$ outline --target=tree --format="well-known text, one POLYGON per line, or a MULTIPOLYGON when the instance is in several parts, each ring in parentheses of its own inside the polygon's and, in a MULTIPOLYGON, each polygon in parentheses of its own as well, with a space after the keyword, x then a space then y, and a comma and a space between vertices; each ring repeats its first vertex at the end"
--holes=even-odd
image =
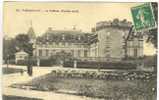
POLYGON ((4 37, 3 40, 3 58, 4 60, 9 59, 14 59, 14 55, 16 51, 15 45, 15 41, 14 38, 12 38, 8 39, 4 37), (8 59, 8 57, 9 57, 9 58, 8 59))
POLYGON ((113 26, 118 26, 119 24, 119 19, 117 18, 115 18, 112 23, 113 26))
POLYGON ((14 38, 8 38, 4 37, 3 40, 3 59, 5 60, 10 59, 14 59, 15 57, 15 53, 20 50, 23 50, 29 54, 32 55, 33 49, 32 45, 34 44, 30 43, 30 39, 29 39, 28 35, 24 34, 20 34, 18 35, 14 38))
MULTIPOLYGON (((156 49, 157 47, 157 35, 158 31, 157 33, 157 28, 149 30, 148 39, 147 37, 147 42, 149 42, 153 44, 156 49)), ((151 2, 153 9, 153 11, 156 23, 157 25, 158 19, 158 3, 157 2, 153 2, 152 4, 151 2)))
POLYGON ((16 48, 20 49, 18 50, 23 50, 28 53, 28 54, 32 56, 33 54, 32 55, 33 49, 32 45, 34 44, 30 43, 30 39, 28 35, 26 34, 20 34, 15 37, 15 42, 16 48))

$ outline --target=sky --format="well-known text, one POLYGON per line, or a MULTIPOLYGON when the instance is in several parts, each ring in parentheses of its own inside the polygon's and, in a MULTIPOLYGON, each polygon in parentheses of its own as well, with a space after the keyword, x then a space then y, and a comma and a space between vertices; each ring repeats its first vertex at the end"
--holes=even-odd
MULTIPOLYGON (((3 28, 4 34, 10 37, 14 37, 16 35, 20 33, 26 33, 28 30, 30 26, 32 26, 37 36, 42 34, 50 27, 55 30, 61 30, 65 29, 71 30, 75 25, 77 30, 81 30, 84 32, 91 32, 91 28, 95 27, 96 23, 100 21, 107 21, 115 19, 113 18, 117 18, 120 20, 127 19, 127 20, 132 22, 132 19, 130 9, 132 7, 143 4, 144 3, 96 3, 98 2, 86 3, 73 3, 69 2, 65 3, 53 2, 5 2, 3 8, 4 12, 3 17, 3 28)), ((155 50, 151 44, 148 44, 144 43, 144 54, 150 55, 154 54, 155 50)))

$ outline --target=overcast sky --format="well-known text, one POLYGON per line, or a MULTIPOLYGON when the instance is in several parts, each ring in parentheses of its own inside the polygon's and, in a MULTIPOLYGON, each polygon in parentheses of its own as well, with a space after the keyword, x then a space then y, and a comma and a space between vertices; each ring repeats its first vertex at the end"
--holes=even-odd
MULTIPOLYGON (((49 27, 51 27, 56 30, 57 29, 72 29, 73 25, 76 25, 76 29, 81 30, 84 32, 90 32, 92 27, 95 27, 95 24, 100 21, 111 20, 115 18, 117 18, 121 20, 126 19, 129 21, 133 21, 132 20, 130 9, 130 8, 141 4, 143 3, 55 3, 47 2, 49 3, 43 2, 38 3, 28 2, 5 2, 4 5, 4 31, 5 35, 13 37, 17 34, 22 33, 26 33, 31 25, 31 21, 33 27, 36 34, 36 35, 40 35, 44 33, 48 28, 49 27), (74 11, 72 12, 63 12, 60 10, 67 11, 74 11)), ((147 54, 153 54, 154 52, 154 48, 148 44, 144 44, 144 53, 147 54)))

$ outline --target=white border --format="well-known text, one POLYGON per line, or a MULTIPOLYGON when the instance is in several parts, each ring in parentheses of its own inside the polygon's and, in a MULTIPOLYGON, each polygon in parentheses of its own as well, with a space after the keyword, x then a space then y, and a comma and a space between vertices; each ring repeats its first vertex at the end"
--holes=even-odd
MULTIPOLYGON (((3 16, 3 9, 2 4, 3 6, 3 2, 4 1, 0 0, 0 66, 1 64, 0 73, 0 97, 2 97, 2 57, 3 59, 2 52, 3 52, 2 49, 3 45, 2 47, 2 42, 3 38, 2 40, 3 34, 3 29, 2 31, 3 27, 3 22, 2 24, 3 16)), ((0 98, 0 100, 2 100, 2 98, 0 98)))
MULTIPOLYGON (((0 85, 0 96, 2 96, 2 88, 1 90, 2 86, 2 68, 1 70, 2 66, 2 44, 3 30, 2 31, 3 27, 3 22, 2 24, 3 20, 3 2, 6 1, 19 1, 32 2, 30 1, 39 2, 100 2, 98 3, 107 2, 158 2, 158 9, 159 7, 159 1, 157 0, 57 0, 59 1, 55 0, 0 0, 0 27, 1 25, 0 30, 0 66, 1 64, 0 73, 0 79, 1 77, 0 82, 1 80, 0 85)), ((159 73, 157 73, 157 87, 158 87, 158 86, 159 84, 159 73)), ((158 88, 157 89, 157 100, 159 100, 159 95, 158 91, 159 93, 159 88, 158 88)), ((159 65, 159 64, 158 60, 159 62, 158 56, 157 57, 157 65, 159 65)), ((157 52, 157 56, 158 54, 158 50, 155 52, 157 52)), ((159 68, 157 68, 157 72, 158 72, 159 68)), ((159 41, 158 42, 158 48, 159 46, 159 41)), ((159 40, 159 35, 158 34, 158 38, 159 40)), ((2 100, 2 98, 0 98, 0 100, 2 100)), ((159 16, 159 13, 158 14, 159 16)), ((159 29, 159 26, 158 27, 159 29)))
POLYGON ((38 2, 102 2, 100 3, 105 2, 115 2, 113 3, 122 2, 130 2, 128 3, 135 2, 133 3, 138 2, 144 2, 142 3, 147 2, 158 2, 158 0, 139 0, 141 1, 137 0, 1 0, 4 1, 20 1, 31 2, 29 1, 33 2, 31 1, 38 2))

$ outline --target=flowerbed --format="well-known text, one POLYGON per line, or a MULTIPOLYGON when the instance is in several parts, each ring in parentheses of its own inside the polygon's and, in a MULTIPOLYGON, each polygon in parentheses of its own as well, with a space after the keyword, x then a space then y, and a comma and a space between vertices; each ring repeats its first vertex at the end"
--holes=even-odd
POLYGON ((127 71, 120 71, 122 72, 116 71, 105 72, 101 71, 102 72, 94 71, 74 70, 64 70, 60 69, 62 70, 55 70, 48 74, 47 75, 36 78, 31 81, 27 83, 18 85, 18 83, 11 87, 25 89, 30 89, 42 91, 53 91, 59 93, 71 93, 73 94, 86 96, 96 98, 103 98, 106 100, 128 100, 126 99, 133 100, 145 100, 145 98, 150 98, 147 100, 152 100, 154 99, 151 99, 156 97, 156 75, 150 72, 127 71))

